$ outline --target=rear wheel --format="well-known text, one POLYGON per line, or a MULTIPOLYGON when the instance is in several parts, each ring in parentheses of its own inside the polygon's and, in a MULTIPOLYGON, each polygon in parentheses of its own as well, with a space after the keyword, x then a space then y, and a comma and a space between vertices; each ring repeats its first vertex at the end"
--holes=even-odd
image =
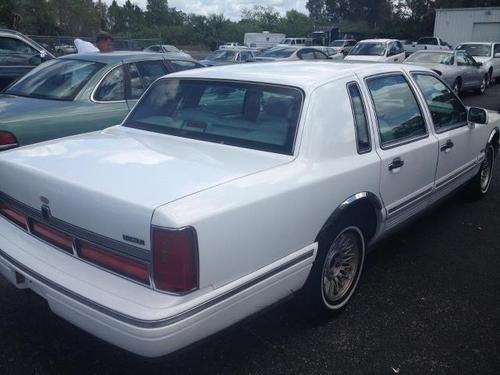
POLYGON ((363 269, 365 254, 365 241, 361 226, 353 224, 347 225, 335 225, 319 242, 318 254, 302 293, 302 298, 298 301, 302 309, 306 308, 308 313, 316 318, 328 317, 344 307, 355 292, 363 269))

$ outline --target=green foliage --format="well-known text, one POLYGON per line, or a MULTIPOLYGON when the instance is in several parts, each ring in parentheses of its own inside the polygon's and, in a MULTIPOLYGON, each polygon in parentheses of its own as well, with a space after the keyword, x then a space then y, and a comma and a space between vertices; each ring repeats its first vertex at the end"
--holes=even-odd
POLYGON ((388 35, 408 39, 432 33, 436 8, 451 7, 500 6, 500 0, 308 0, 306 5, 309 15, 290 9, 283 17, 275 8, 258 5, 243 10, 239 22, 231 21, 219 13, 206 16, 184 13, 174 8, 169 8, 167 0, 147 0, 146 9, 141 9, 134 0, 120 1, 115 0, 108 6, 104 0, 0 0, 0 26, 16 29, 29 34, 41 34, 79 36, 92 36, 99 30, 106 30, 117 36, 137 38, 159 38, 168 43, 184 45, 195 44, 213 46, 223 42, 234 41, 242 42, 244 33, 266 31, 283 33, 291 37, 306 36, 317 27, 334 24, 338 25, 342 31, 359 35, 388 35))

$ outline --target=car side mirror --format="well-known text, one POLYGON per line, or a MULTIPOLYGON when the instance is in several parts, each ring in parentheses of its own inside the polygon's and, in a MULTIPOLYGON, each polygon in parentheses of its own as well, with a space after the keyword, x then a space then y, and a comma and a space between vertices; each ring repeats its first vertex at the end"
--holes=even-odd
POLYGON ((475 124, 483 124, 483 125, 488 123, 488 114, 486 110, 482 108, 476 107, 470 107, 468 111, 468 121, 475 124))
POLYGON ((41 53, 40 55, 36 55, 32 56, 29 60, 29 64, 32 66, 37 66, 41 64, 44 60, 44 59, 45 58, 41 57, 41 53))

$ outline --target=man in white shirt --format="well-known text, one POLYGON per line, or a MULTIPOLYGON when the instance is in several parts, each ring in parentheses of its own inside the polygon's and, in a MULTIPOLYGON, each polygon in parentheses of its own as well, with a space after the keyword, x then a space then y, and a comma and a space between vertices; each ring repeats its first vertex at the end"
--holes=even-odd
POLYGON ((106 52, 112 52, 113 49, 112 44, 113 38, 108 32, 101 31, 96 34, 96 40, 95 47, 92 43, 79 39, 75 39, 74 43, 78 53, 106 52))

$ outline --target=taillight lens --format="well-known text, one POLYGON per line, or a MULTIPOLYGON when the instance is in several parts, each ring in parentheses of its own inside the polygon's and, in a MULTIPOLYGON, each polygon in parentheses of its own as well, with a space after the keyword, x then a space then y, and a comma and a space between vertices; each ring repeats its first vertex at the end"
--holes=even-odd
POLYGON ((147 264, 142 262, 123 257, 109 252, 93 245, 79 240, 77 246, 78 254, 80 257, 98 265, 129 277, 146 284, 149 284, 149 272, 147 264))
POLYGON ((198 287, 198 263, 196 234, 193 228, 187 228, 180 230, 173 230, 153 228, 152 238, 153 242, 153 269, 155 285, 158 289, 176 293, 185 293, 193 290, 198 287))
POLYGON ((21 212, 13 208, 2 201, 0 201, 0 214, 16 224, 22 227, 26 230, 27 230, 27 216, 21 212))
POLYGON ((72 252, 73 246, 73 239, 72 237, 61 232, 53 229, 43 224, 33 220, 31 223, 31 232, 35 235, 42 239, 59 247, 68 252, 72 252))
POLYGON ((17 147, 18 143, 16 138, 12 133, 5 131, 0 131, 0 151, 3 150, 15 147, 17 147))

